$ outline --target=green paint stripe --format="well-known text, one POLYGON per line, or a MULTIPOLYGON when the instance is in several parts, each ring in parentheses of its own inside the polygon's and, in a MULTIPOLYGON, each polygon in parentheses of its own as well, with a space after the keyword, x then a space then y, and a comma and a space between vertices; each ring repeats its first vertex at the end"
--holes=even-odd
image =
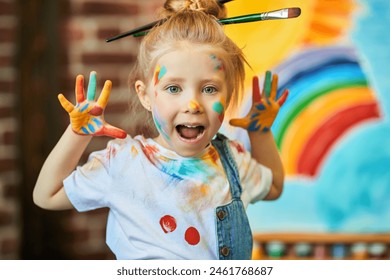
POLYGON ((97 85, 96 78, 96 72, 94 71, 93 70, 90 74, 89 84, 88 85, 87 96, 87 100, 92 101, 95 99, 96 89, 96 83, 97 85))
POLYGON ((278 147, 280 149, 283 143, 284 137, 286 133, 289 126, 293 123, 300 113, 314 101, 318 98, 336 90, 340 89, 357 87, 367 87, 367 80, 359 79, 357 80, 333 84, 316 91, 311 92, 311 93, 289 109, 290 110, 286 115, 282 124, 278 130, 274 132, 275 136, 275 140, 278 147))

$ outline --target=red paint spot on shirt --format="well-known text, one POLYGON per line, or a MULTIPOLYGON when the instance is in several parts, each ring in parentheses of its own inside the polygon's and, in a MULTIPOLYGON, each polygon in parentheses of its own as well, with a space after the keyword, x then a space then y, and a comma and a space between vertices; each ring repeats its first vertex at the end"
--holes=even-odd
POLYGON ((176 228, 177 226, 175 218, 169 215, 166 215, 160 219, 160 224, 162 228, 165 233, 173 232, 176 228))
POLYGON ((197 245, 200 241, 200 235, 197 229, 193 227, 189 227, 186 231, 185 234, 185 240, 191 245, 197 245))
POLYGON ((240 144, 236 142, 232 142, 232 143, 235 147, 238 153, 244 153, 245 151, 244 147, 240 144))

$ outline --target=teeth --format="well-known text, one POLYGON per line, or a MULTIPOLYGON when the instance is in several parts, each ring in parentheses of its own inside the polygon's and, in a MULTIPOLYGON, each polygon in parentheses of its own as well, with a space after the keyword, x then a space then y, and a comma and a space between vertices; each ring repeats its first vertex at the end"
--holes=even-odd
POLYGON ((191 128, 195 128, 199 126, 184 125, 186 127, 191 128))

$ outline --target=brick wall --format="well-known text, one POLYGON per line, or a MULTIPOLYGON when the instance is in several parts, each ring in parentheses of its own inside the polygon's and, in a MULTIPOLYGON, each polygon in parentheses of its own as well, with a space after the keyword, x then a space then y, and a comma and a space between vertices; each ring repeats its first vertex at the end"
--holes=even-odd
POLYGON ((17 18, 15 12, 15 4, 13 0, 0 0, 0 259, 14 259, 18 257, 20 234, 20 217, 19 202, 17 198, 17 187, 20 177, 20 173, 17 169, 17 156, 18 152, 15 142, 15 136, 17 132, 17 124, 15 110, 15 95, 12 93, 15 85, 15 70, 13 66, 13 62, 16 38, 15 33, 17 22, 17 18))
MULTIPOLYGON (((63 33, 67 41, 68 73, 64 73, 68 88, 60 89, 70 100, 74 100, 74 80, 77 74, 83 74, 88 81, 89 71, 96 70, 98 81, 97 93, 99 93, 106 79, 112 80, 113 84, 110 100, 106 110, 106 121, 120 127, 126 117, 128 88, 127 78, 137 53, 139 41, 131 37, 106 44, 105 39, 138 26, 148 23, 155 19, 156 13, 164 1, 158 0, 149 1, 137 0, 123 0, 109 1, 97 0, 93 1, 87 0, 70 0, 70 6, 69 17, 64 27, 63 33)), ((67 217, 66 222, 70 238, 69 243, 70 255, 78 259, 110 259, 114 257, 108 249, 105 243, 105 230, 107 215, 107 210, 103 209, 86 213, 78 213, 74 211, 67 217)), ((103 137, 94 139, 85 154, 86 156, 92 151, 106 146, 107 138, 103 137)), ((59 114, 64 114, 59 106, 59 114)))
MULTIPOLYGON (((112 80, 113 88, 110 101, 106 111, 106 120, 119 127, 126 116, 128 88, 127 87, 127 78, 138 49, 139 40, 128 38, 110 43, 105 42, 105 38, 147 23, 155 19, 156 12, 164 0, 60 0, 67 7, 65 19, 60 28, 61 42, 65 42, 60 60, 64 65, 60 67, 60 87, 57 92, 51 92, 45 98, 56 100, 57 93, 63 92, 70 100, 74 101, 74 80, 77 74, 82 74, 88 77, 90 71, 95 70, 98 74, 98 93, 106 79, 112 80)), ((18 191, 24 191, 26 186, 22 186, 23 172, 18 169, 17 158, 28 161, 22 154, 17 145, 18 125, 18 112, 20 108, 16 101, 17 90, 15 90, 15 51, 17 42, 16 33, 18 22, 17 5, 22 0, 0 0, 0 164, 0 259, 15 259, 22 258, 20 246, 24 247, 22 237, 29 234, 23 233, 25 219, 35 219, 33 210, 28 218, 22 215, 23 204, 18 191)), ((82 259, 109 259, 114 258, 105 243, 105 230, 107 211, 103 209, 86 213, 78 213, 74 211, 67 211, 53 218, 62 220, 58 224, 62 227, 60 236, 66 236, 61 245, 61 258, 82 259)), ((104 147, 109 139, 103 137, 94 139, 82 160, 93 150, 104 147)), ((52 111, 60 116, 58 125, 65 129, 68 123, 67 116, 59 104, 52 111)), ((44 5, 45 0, 29 0, 44 5)), ((48 152, 43 148, 40 152, 45 157, 48 152)))

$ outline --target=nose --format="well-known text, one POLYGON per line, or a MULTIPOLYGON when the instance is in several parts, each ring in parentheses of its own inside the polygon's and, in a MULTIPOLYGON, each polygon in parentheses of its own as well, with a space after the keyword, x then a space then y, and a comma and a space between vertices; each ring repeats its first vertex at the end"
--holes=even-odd
POLYGON ((195 100, 190 100, 187 105, 187 112, 194 114, 200 113, 204 113, 202 112, 204 111, 202 106, 195 100))

